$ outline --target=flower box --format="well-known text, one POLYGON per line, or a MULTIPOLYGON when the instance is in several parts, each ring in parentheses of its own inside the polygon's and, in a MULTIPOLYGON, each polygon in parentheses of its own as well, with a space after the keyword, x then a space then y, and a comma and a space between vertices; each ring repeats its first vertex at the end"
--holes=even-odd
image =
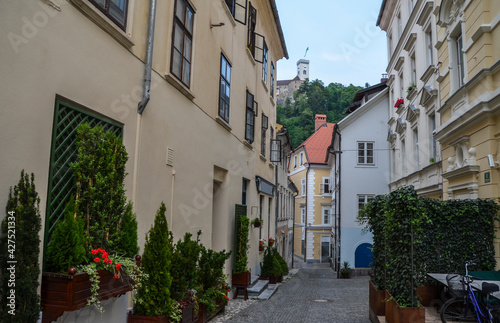
POLYGON ((251 276, 250 272, 243 272, 245 273, 234 274, 233 272, 232 277, 232 285, 235 286, 249 286, 251 281, 251 276))
POLYGON ((385 304, 385 317, 387 323, 425 323, 425 307, 400 307, 395 300, 387 290, 385 292, 385 296, 387 300, 385 304))
MULTIPOLYGON (((41 304, 43 312, 43 316, 42 323, 55 321, 59 317, 66 311, 74 311, 87 306, 87 301, 91 294, 89 277, 87 273, 80 273, 73 275, 46 272, 42 274, 41 297, 41 304)), ((99 270, 98 273, 100 278, 99 287, 99 299, 101 301, 124 294, 132 289, 127 280, 113 279, 114 273, 104 270, 99 270)))
POLYGON ((133 314, 130 310, 128 317, 128 323, 169 323, 169 318, 164 315, 162 315, 157 317, 141 316, 133 314))
POLYGON ((423 306, 428 306, 432 305, 436 302, 435 301, 440 299, 439 294, 438 286, 435 284, 429 284, 417 287, 417 293, 421 299, 420 301, 423 306))
POLYGON ((369 302, 370 308, 374 313, 374 314, 378 316, 382 316, 385 315, 385 302, 384 304, 385 296, 385 291, 383 290, 377 290, 373 284, 371 280, 369 282, 369 302))
POLYGON ((269 284, 277 284, 277 277, 275 276, 270 276, 269 279, 269 284))
POLYGON ((196 315, 195 304, 192 304, 183 308, 182 309, 182 314, 181 323, 190 323, 199 322, 199 317, 196 315))
POLYGON ((198 317, 198 322, 201 323, 207 322, 214 317, 224 309, 225 308, 221 305, 217 306, 213 313, 207 313, 206 307, 204 304, 200 304, 199 306, 198 317))

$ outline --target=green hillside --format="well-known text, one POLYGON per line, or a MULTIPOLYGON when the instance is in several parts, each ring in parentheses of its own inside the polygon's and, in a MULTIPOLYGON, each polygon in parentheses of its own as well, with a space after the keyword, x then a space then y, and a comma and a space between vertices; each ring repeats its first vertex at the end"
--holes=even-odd
POLYGON ((277 105, 277 122, 284 125, 289 131, 294 149, 298 146, 314 132, 314 116, 317 114, 326 114, 328 123, 334 123, 340 121, 345 115, 345 111, 350 104, 356 92, 363 88, 362 87, 351 85, 347 86, 337 83, 331 83, 327 86, 324 86, 323 82, 317 79, 310 82, 306 80, 293 95, 295 103, 291 104, 291 100, 287 98, 284 105, 277 105))

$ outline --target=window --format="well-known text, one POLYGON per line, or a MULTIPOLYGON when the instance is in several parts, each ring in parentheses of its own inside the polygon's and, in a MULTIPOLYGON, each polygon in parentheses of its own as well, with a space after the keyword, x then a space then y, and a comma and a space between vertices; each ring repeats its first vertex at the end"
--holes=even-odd
POLYGON ((399 79, 400 93, 400 97, 404 97, 405 96, 404 83, 404 76, 402 71, 399 75, 399 79))
POLYGON ((436 143, 436 141, 434 137, 434 133, 436 128, 435 122, 435 115, 434 113, 429 116, 429 133, 430 137, 431 147, 430 157, 435 161, 437 156, 436 143))
POLYGON ((306 180, 307 179, 303 178, 301 180, 301 192, 302 194, 300 195, 305 196, 306 194, 306 180))
POLYGON ((110 19, 116 24, 123 30, 125 31, 126 27, 126 18, 127 14, 128 0, 89 0, 93 4, 110 19))
POLYGON ((402 170, 402 175, 405 176, 406 174, 406 149, 405 142, 403 139, 401 142, 401 146, 402 170))
POLYGON ((247 91, 246 94, 246 121, 245 134, 245 138, 249 143, 253 143, 254 139, 254 128, 255 120, 254 107, 256 106, 256 102, 254 100, 254 95, 247 91))
POLYGON ((249 3, 248 23, 247 38, 247 46, 251 53, 254 59, 258 62, 263 63, 264 50, 265 44, 264 36, 261 35, 255 32, 257 13, 256 9, 249 3))
POLYGON ((300 155, 300 164, 298 165, 302 166, 303 164, 303 152, 301 152, 300 155))
POLYGON ((270 81, 270 89, 271 97, 274 98, 274 92, 275 74, 275 70, 274 65, 271 61, 270 81))
POLYGON ((229 124, 229 118, 230 96, 230 86, 231 70, 231 66, 223 54, 221 54, 221 72, 220 79, 219 102, 219 116, 225 121, 229 124))
POLYGON ((267 45, 264 41, 263 57, 262 70, 262 78, 265 84, 267 84, 267 76, 268 50, 267 45))
POLYGON ((415 170, 419 170, 419 149, 418 134, 418 130, 416 127, 413 131, 414 149, 414 160, 416 164, 415 165, 415 170))
POLYGON ((401 38, 401 35, 403 30, 402 23, 401 15, 400 11, 397 15, 397 24, 398 34, 398 38, 401 38))
POLYGON ((330 186, 330 178, 328 177, 323 177, 323 181, 321 185, 320 192, 320 194, 326 194, 331 193, 330 186))
POLYGON ((294 169, 298 168, 297 167, 297 155, 294 155, 294 169))
POLYGON ((330 208, 323 208, 323 213, 322 224, 326 225, 330 225, 331 224, 330 217, 331 219, 330 212, 330 208))
POLYGON ((170 66, 172 74, 176 77, 189 88, 190 84, 191 57, 192 45, 192 38, 193 26, 194 12, 186 0, 176 0, 175 5, 175 10, 173 32, 171 68, 170 66))
POLYGON ((304 76, 306 74, 306 70, 304 68, 303 72, 304 76))
POLYGON ((305 222, 305 206, 302 206, 300 207, 301 211, 301 223, 304 224, 305 222))
MULTIPOLYGON (((263 218, 262 215, 263 215, 264 197, 263 195, 260 195, 259 204, 259 217, 262 221, 263 218)), ((263 238, 262 237, 262 226, 260 226, 259 231, 259 239, 263 238)))
POLYGON ((416 85, 417 78, 416 73, 416 72, 415 53, 412 53, 412 55, 410 59, 411 67, 411 84, 409 85, 416 85))
POLYGON ((432 30, 431 26, 429 26, 425 34, 425 39, 426 53, 427 65, 433 65, 433 56, 432 37, 432 30))
POLYGON ((358 142, 358 164, 369 165, 373 165, 374 163, 374 143, 372 142, 358 142))
POLYGON ((247 189, 249 180, 244 178, 243 177, 242 184, 242 205, 246 205, 247 199, 247 189))
POLYGON ((266 116, 262 113, 262 117, 261 134, 261 154, 262 156, 266 156, 266 137, 268 125, 268 117, 266 116))
POLYGON ((246 24, 246 22, 247 0, 225 0, 226 3, 229 9, 235 20, 243 24, 246 24))
POLYGON ((371 201, 373 199, 374 195, 358 195, 358 212, 363 209, 364 205, 371 201))
POLYGON ((456 57, 457 75, 456 73, 458 87, 459 87, 463 86, 465 74, 464 73, 464 55, 462 49, 463 51, 463 38, 461 33, 456 36, 455 41, 455 53, 456 57))

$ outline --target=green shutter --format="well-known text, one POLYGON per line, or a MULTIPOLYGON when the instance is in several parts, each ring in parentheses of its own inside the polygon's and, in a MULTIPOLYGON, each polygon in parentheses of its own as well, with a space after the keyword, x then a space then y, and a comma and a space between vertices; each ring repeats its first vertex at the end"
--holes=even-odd
POLYGON ((116 135, 121 137, 123 132, 123 125, 113 121, 89 112, 75 104, 70 104, 57 98, 54 115, 49 172, 47 204, 45 223, 44 246, 44 253, 50 240, 50 237, 58 220, 62 218, 65 207, 74 191, 75 186, 71 169, 70 164, 75 161, 77 153, 75 149, 76 134, 76 130, 79 125, 87 122, 91 127, 102 126, 104 130, 111 131, 116 135))

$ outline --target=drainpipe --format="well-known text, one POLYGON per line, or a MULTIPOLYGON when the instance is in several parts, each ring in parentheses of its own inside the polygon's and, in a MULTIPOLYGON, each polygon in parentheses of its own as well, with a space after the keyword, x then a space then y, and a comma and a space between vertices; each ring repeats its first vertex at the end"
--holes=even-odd
POLYGON ((307 262, 307 238, 308 218, 308 182, 309 168, 309 164, 307 165, 306 176, 306 184, 305 191, 306 189, 305 200, 305 221, 304 225, 305 237, 304 259, 304 262, 307 262))
MULTIPOLYGON (((340 153, 338 155, 338 166, 339 171, 338 192, 338 253, 337 268, 340 269, 341 251, 341 173, 341 154, 342 156, 341 150, 342 152, 341 145, 341 135, 339 131, 339 149, 340 153)), ((339 278, 340 276, 340 270, 337 270, 337 274, 339 278)))
POLYGON ((156 0, 151 0, 149 21, 146 54, 145 79, 144 78, 143 96, 142 100, 138 103, 138 113, 142 115, 145 108, 150 99, 151 81, 152 59, 153 52, 154 34, 155 17, 156 7, 156 0))

